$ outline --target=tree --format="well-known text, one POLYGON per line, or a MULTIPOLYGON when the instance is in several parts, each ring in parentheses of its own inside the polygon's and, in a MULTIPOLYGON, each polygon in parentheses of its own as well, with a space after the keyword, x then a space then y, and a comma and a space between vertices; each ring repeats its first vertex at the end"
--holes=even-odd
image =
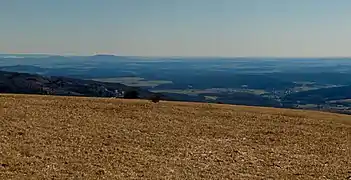
POLYGON ((124 98, 127 99, 138 99, 139 97, 139 92, 135 90, 128 90, 130 91, 126 91, 124 94, 124 98))

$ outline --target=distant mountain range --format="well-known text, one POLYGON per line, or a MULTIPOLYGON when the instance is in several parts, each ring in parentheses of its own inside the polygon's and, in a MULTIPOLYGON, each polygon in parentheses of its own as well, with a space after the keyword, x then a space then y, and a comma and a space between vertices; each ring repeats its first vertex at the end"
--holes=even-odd
POLYGON ((162 99, 168 99, 161 94, 153 93, 149 91, 142 89, 134 87, 130 87, 119 83, 111 83, 101 82, 89 80, 84 80, 72 78, 51 76, 44 76, 33 74, 13 72, 0 71, 0 93, 7 93, 30 94, 43 94, 54 95, 77 96, 100 97, 121 97, 122 99, 124 93, 132 91, 136 91, 140 99, 148 99, 152 97, 157 95, 162 99))

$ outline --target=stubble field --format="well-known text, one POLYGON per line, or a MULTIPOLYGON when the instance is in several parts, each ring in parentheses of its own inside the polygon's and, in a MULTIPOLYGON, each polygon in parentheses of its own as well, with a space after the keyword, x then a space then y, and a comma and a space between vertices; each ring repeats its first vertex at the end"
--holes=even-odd
POLYGON ((153 103, 141 100, 129 100, 22 95, 0 95, 0 179, 348 179, 351 175, 351 116, 318 112, 225 105, 170 102, 153 103))

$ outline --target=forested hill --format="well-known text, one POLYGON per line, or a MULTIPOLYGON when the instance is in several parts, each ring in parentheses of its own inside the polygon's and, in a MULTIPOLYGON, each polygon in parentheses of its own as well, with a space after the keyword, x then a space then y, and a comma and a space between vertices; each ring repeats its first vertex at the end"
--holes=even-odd
POLYGON ((160 94, 153 93, 143 89, 132 87, 127 86, 119 83, 111 83, 101 82, 89 80, 84 80, 64 77, 48 76, 44 76, 33 74, 12 72, 0 71, 0 93, 33 94, 61 95, 70 96, 77 96, 100 97, 124 97, 125 93, 131 92, 135 92, 139 96, 135 98, 145 99, 149 98, 158 94, 162 98, 166 98, 160 94))

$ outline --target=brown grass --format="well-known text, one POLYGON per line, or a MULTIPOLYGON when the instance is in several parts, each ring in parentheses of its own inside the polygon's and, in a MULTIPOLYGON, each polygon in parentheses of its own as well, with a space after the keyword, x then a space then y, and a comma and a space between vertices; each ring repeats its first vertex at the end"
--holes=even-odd
POLYGON ((347 179, 351 174, 351 116, 318 112, 222 105, 208 104, 161 102, 156 104, 148 101, 87 98, 78 98, 16 95, 0 95, 0 179, 194 179, 347 179))

